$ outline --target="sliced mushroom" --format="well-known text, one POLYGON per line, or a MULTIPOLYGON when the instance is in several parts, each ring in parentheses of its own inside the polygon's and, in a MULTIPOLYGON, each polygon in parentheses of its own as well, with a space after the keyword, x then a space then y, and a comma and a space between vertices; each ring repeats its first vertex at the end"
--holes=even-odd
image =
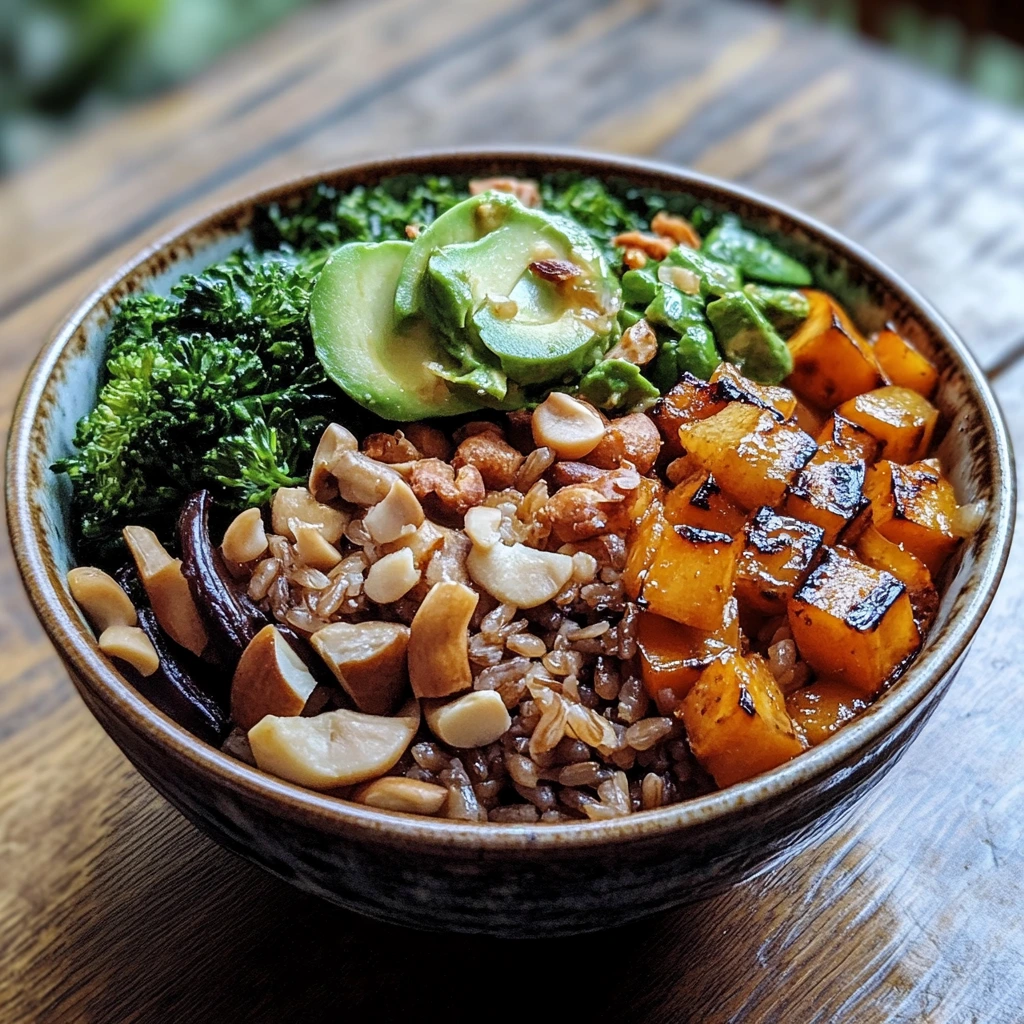
POLYGON ((174 641, 199 656, 207 646, 209 638, 182 570, 182 560, 171 557, 152 530, 138 526, 128 526, 123 529, 123 536, 135 562, 139 575, 159 624, 174 641))
POLYGON ((276 491, 271 508, 272 528, 275 534, 283 535, 293 542, 296 538, 292 528, 292 521, 297 520, 317 528, 326 541, 332 545, 338 543, 351 518, 349 514, 317 501, 306 487, 283 488, 276 491))
POLYGON ((267 715, 296 716, 302 713, 316 685, 316 681, 291 646, 274 625, 268 625, 258 632, 242 654, 232 679, 231 696, 231 717, 242 729, 249 729, 267 715))
POLYGON ((463 695, 447 703, 424 702, 424 714, 428 726, 438 739, 450 746, 458 748, 483 747, 498 740, 511 727, 511 718, 501 697, 495 690, 478 690, 463 695))
POLYGON ((359 783, 384 775, 402 756, 419 727, 419 707, 411 700, 397 717, 381 717, 343 709, 323 713, 314 717, 285 717, 267 716, 249 730, 248 736, 251 748, 259 768, 286 780, 312 789, 323 790, 359 783))
POLYGON ((342 554, 335 546, 326 540, 318 527, 292 519, 290 526, 295 538, 295 549, 300 558, 306 565, 323 572, 328 572, 342 560, 342 554))
POLYGON ((527 609, 539 606, 557 595, 573 575, 574 565, 570 555, 538 550, 519 543, 508 545, 501 543, 479 545, 475 543, 467 559, 467 568, 473 581, 500 602, 527 609))
POLYGON ((392 712, 403 695, 408 682, 406 658, 410 629, 398 623, 382 622, 367 622, 355 623, 337 622, 322 628, 309 638, 312 645, 359 709, 368 714, 383 715, 392 712))
POLYGON ((386 497, 393 483, 403 478, 400 472, 391 466, 375 461, 363 453, 346 451, 341 454, 333 470, 338 486, 339 495, 343 500, 365 506, 375 505, 386 497))
POLYGON ((405 596, 419 581, 422 573, 415 567, 412 550, 403 548, 381 558, 370 566, 363 587, 364 592, 368 598, 378 604, 389 604, 405 596))
POLYGON ((604 423, 595 410, 565 393, 554 391, 534 411, 532 421, 533 436, 537 445, 551 447, 560 459, 581 459, 592 451, 600 441, 604 433, 604 423))
POLYGON ((235 563, 246 563, 258 558, 267 550, 268 543, 260 509, 250 507, 238 515, 229 525, 225 532, 222 543, 222 552, 225 559, 235 563))
POLYGON ((98 643, 101 651, 109 656, 125 661, 144 677, 152 676, 160 667, 159 657, 152 643, 143 631, 136 626, 120 625, 110 625, 100 635, 98 643))
POLYGON ((408 670, 413 693, 418 697, 444 697, 467 689, 473 684, 468 655, 468 626, 479 599, 477 592, 460 582, 437 582, 427 594, 412 621, 408 649, 408 670))
POLYGON ((399 776, 388 776, 373 781, 357 788, 352 794, 351 799, 355 802, 383 809, 425 815, 433 815, 438 813, 444 805, 448 795, 448 788, 431 783, 399 776))
POLYGON ((71 595, 95 629, 101 633, 112 625, 135 626, 137 622, 136 610, 128 596, 112 576, 95 567, 75 567, 68 572, 67 581, 71 595))
POLYGON ((378 544, 394 542, 404 535, 412 532, 424 522, 424 513, 419 500, 404 479, 393 482, 385 498, 369 509, 364 518, 363 523, 373 541, 378 544))
POLYGON ((337 423, 332 423, 325 429, 315 452, 309 478, 308 489, 317 501, 326 502, 338 497, 337 481, 333 474, 339 458, 346 451, 358 451, 358 441, 351 431, 337 423))

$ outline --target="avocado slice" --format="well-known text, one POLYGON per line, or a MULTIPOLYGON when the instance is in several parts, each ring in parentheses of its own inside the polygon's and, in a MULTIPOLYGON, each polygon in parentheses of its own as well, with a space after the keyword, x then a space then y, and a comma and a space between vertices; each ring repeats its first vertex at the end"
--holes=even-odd
POLYGON ((719 344, 729 361, 736 364, 744 375, 757 382, 777 385, 792 371, 793 363, 788 347, 750 297, 738 291, 709 304, 706 310, 719 344))
POLYGON ((421 319, 400 327, 395 318, 394 293, 402 267, 413 245, 402 240, 376 243, 350 243, 334 251, 323 269, 311 294, 310 321, 316 353, 328 376, 359 404, 388 420, 408 421, 430 416, 453 415, 480 408, 469 392, 455 392, 429 366, 450 370, 454 366, 427 323, 421 319))
POLYGON ((777 249, 770 242, 753 232, 743 228, 738 217, 728 214, 705 239, 701 251, 706 255, 721 262, 734 265, 745 277, 766 283, 799 287, 809 286, 812 282, 812 275, 806 266, 777 249))
POLYGON ((739 290, 742 285, 741 275, 735 267, 715 259, 703 252, 683 246, 678 246, 666 256, 664 264, 671 266, 678 266, 691 271, 699 278, 701 295, 706 299, 710 297, 718 298, 730 292, 739 290))
POLYGON ((806 296, 798 290, 764 285, 748 284, 742 289, 766 316, 778 333, 787 338, 810 315, 810 303, 806 296))
POLYGON ((659 283, 656 272, 658 264, 649 264, 642 268, 628 270, 623 275, 621 281, 623 300, 627 305, 645 307, 653 301, 657 293, 659 283))
POLYGON ((704 300, 699 296, 690 296, 669 285, 662 284, 654 300, 645 311, 645 318, 659 329, 659 350, 650 371, 652 381, 663 392, 674 386, 686 370, 701 379, 708 379, 722 359, 715 345, 715 339, 704 312, 704 300), (673 333, 667 337, 661 328, 666 328, 673 333))

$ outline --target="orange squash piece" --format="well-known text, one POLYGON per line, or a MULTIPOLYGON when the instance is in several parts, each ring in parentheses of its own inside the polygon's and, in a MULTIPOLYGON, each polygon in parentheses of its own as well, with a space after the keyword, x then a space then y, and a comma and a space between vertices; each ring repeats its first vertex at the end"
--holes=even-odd
POLYGON ((822 561, 796 593, 788 605, 788 619, 800 655, 816 673, 845 682, 868 695, 874 694, 919 647, 921 640, 905 585, 890 573, 874 569, 831 549, 827 549, 822 561))
POLYGON ((732 535, 742 528, 746 517, 743 511, 723 493, 712 475, 704 473, 697 473, 682 481, 666 495, 664 503, 665 518, 674 525, 688 525, 732 535))
POLYGON ((801 398, 821 408, 830 408, 859 394, 882 386, 887 382, 872 347, 860 333, 839 304, 824 292, 806 289, 805 294, 810 304, 810 314, 787 342, 795 367, 785 383, 801 398))
POLYGON ((785 697, 787 710, 797 730, 813 746, 822 742, 866 708, 868 703, 861 692, 845 683, 833 680, 819 680, 807 687, 792 692, 785 697))
POLYGON ((774 411, 778 419, 785 420, 792 418, 797 408, 797 398, 789 389, 755 382, 743 376, 734 364, 722 361, 711 376, 710 383, 715 386, 715 394, 723 403, 735 401, 774 411))
POLYGON ((679 440, 679 428, 685 423, 710 416, 724 408, 726 402, 718 397, 714 386, 708 381, 702 380, 685 371, 678 384, 657 400, 648 413, 662 435, 663 443, 662 456, 670 459, 678 457, 682 451, 679 440))
POLYGON ((910 599, 919 628, 923 631, 932 620, 938 605, 938 595, 928 568, 916 556, 884 537, 874 525, 868 525, 856 542, 855 550, 859 560, 873 568, 889 572, 906 585, 910 599))
POLYGON ((781 510, 789 516, 820 526, 824 532, 824 544, 833 545, 841 536, 845 539, 856 535, 870 519, 870 502, 864 494, 866 468, 863 460, 830 443, 822 446, 797 476, 786 492, 781 510))
POLYGON ((873 523, 883 536, 910 552, 926 565, 934 577, 960 542, 953 529, 957 510, 955 494, 952 485, 942 477, 937 460, 924 460, 907 466, 888 461, 882 461, 868 471, 865 484, 865 494, 871 499, 873 523))
POLYGON ((882 456, 897 463, 909 463, 924 457, 928 452, 938 418, 938 410, 924 397, 914 390, 898 386, 886 386, 850 399, 837 408, 836 414, 863 427, 882 444, 882 456))
POLYGON ((740 650, 740 636, 737 603, 734 599, 726 605, 724 621, 720 629, 710 632, 698 630, 646 611, 640 613, 637 623, 637 645, 640 651, 642 679, 649 695, 654 699, 661 690, 668 689, 678 699, 685 697, 702 672, 712 663, 740 650))
POLYGON ((660 502, 653 500, 640 517, 630 528, 627 539, 627 556, 622 576, 624 588, 628 596, 635 601, 640 595, 643 583, 667 525, 660 502))
POLYGON ((720 412, 704 420, 684 425, 679 429, 679 439, 691 458, 704 470, 712 474, 720 486, 746 510, 763 505, 776 505, 781 499, 786 488, 818 449, 814 440, 791 421, 779 422, 772 412, 734 401, 720 412))
POLYGON ((739 602, 765 615, 784 614, 786 604, 809 573, 822 549, 824 532, 819 526, 777 513, 769 507, 763 506, 755 511, 744 527, 744 546, 738 564, 734 591, 739 602))
POLYGON ((905 339, 890 326, 877 334, 874 340, 874 349, 876 357, 883 371, 893 384, 914 390, 926 398, 931 398, 938 383, 938 372, 934 365, 905 339))
POLYGON ((873 464, 879 456, 882 444, 871 433, 862 426, 840 415, 833 415, 824 425, 817 437, 818 444, 822 446, 830 444, 843 451, 862 460, 868 465, 873 464))
POLYGON ((719 629, 725 620, 725 608, 732 597, 737 560, 742 547, 742 539, 725 534, 684 525, 673 526, 665 522, 657 549, 648 569, 641 576, 641 588, 638 601, 642 608, 669 619, 709 632, 719 629))
POLYGON ((691 749, 696 759, 713 777, 720 788, 751 778, 782 764, 803 752, 804 746, 786 710, 784 698, 764 660, 755 654, 749 657, 733 655, 711 665, 687 694, 680 711, 691 749))

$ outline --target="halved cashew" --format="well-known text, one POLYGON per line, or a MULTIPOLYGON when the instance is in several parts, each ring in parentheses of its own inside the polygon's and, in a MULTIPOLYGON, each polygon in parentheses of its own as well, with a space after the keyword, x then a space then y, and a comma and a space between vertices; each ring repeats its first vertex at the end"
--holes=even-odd
POLYGON ((307 788, 323 790, 359 783, 381 776, 393 767, 405 751, 419 727, 420 715, 417 703, 410 700, 397 717, 383 717, 341 709, 306 718, 267 716, 249 730, 248 737, 258 768, 307 788))
POLYGON ((208 644, 208 635, 181 569, 181 560, 170 556, 153 531, 140 526, 126 526, 123 531, 123 536, 136 564, 139 575, 159 624, 173 640, 196 655, 201 654, 208 644))
POLYGON ((444 543, 446 535, 453 532, 445 527, 438 526, 429 520, 425 519, 416 530, 402 536, 392 543, 382 546, 382 551, 386 554, 406 547, 412 552, 414 564, 421 571, 425 570, 433 555, 444 543))
POLYGON ((491 547, 501 541, 500 528, 502 521, 502 514, 499 509, 488 506, 479 506, 467 511, 464 522, 464 531, 475 547, 486 549, 491 547))
POLYGON ((320 629, 310 638, 310 642, 360 710, 370 714, 386 714, 392 711, 402 695, 408 680, 406 658, 410 629, 398 623, 378 622, 344 623, 340 621, 320 629))
POLYGON ((222 553, 229 562, 246 563, 260 557, 267 549, 268 543, 260 509, 250 507, 241 513, 230 523, 225 532, 222 543, 222 553))
POLYGON ((300 558, 306 565, 327 573, 342 560, 342 554, 336 547, 325 539, 319 527, 293 519, 289 524, 295 539, 295 549, 300 558))
POLYGON ((137 615, 134 607, 125 592, 112 577, 102 570, 94 567, 75 567, 68 572, 67 581, 71 595, 95 629, 101 632, 114 625, 135 626, 137 622, 137 615))
POLYGON ((532 422, 533 437, 537 445, 551 447, 561 459, 578 459, 585 456, 596 447, 604 433, 604 425, 600 417, 592 408, 561 392, 553 392, 533 411, 532 422))
POLYGON ((111 625, 104 630, 99 638, 99 648, 107 655, 125 661, 138 671, 142 676, 147 677, 156 672, 159 667, 159 657, 152 643, 143 631, 138 626, 118 625, 111 625))
POLYGON ((288 642, 275 626, 267 625, 256 634, 244 651, 234 673, 231 690, 231 717, 239 727, 247 730, 267 715, 296 716, 301 714, 316 686, 316 681, 288 642))
POLYGON ((621 359, 642 366, 652 361, 657 354, 658 346, 657 336, 653 329, 645 319, 641 319, 624 331, 618 343, 606 354, 605 359, 621 359))
POLYGON ((424 513, 419 500, 404 479, 393 482, 385 498, 369 509, 364 518, 364 525, 374 542, 380 544, 394 542, 407 533, 413 532, 424 520, 424 513))
POLYGON ((294 541, 296 538, 291 525, 294 520, 316 527, 327 542, 333 545, 339 541, 351 518, 349 514, 317 501, 306 487, 282 487, 275 493, 271 508, 271 520, 273 532, 294 541))
POLYGON ((371 565, 366 577, 363 589, 369 599, 379 604, 385 604, 396 601, 407 594, 419 581, 421 573, 415 566, 412 551, 408 548, 403 548, 384 556, 371 565))
POLYGON ((425 815, 433 815, 439 812, 445 803, 448 793, 447 788, 431 783, 399 776, 386 776, 360 786, 351 794, 351 799, 355 802, 383 809, 425 815))
POLYGON ((424 713, 428 727, 444 743, 457 748, 468 748, 485 746, 499 739, 511 726, 511 718, 500 695, 495 690, 480 690, 465 694, 447 703, 425 702, 424 713))
POLYGON ((521 608, 534 608, 553 598, 562 589, 572 576, 574 567, 572 557, 568 555, 534 549, 518 543, 511 545, 497 543, 488 547, 475 545, 467 558, 467 567, 472 580, 499 601, 521 608))
POLYGON ((393 483, 401 479, 401 474, 393 467, 376 461, 359 452, 343 452, 336 463, 333 472, 338 484, 339 495, 343 500, 366 506, 375 505, 386 497, 393 483))
POLYGON ((442 581, 435 584, 424 598, 411 624, 408 651, 408 670, 413 693, 418 697, 444 697, 469 688, 473 683, 468 657, 468 626, 479 599, 478 594, 469 587, 457 582, 442 581))
POLYGON ((330 501, 338 496, 338 487, 333 472, 339 458, 344 451, 358 451, 358 440, 346 427, 333 422, 325 429, 315 452, 308 482, 308 489, 317 501, 330 501))

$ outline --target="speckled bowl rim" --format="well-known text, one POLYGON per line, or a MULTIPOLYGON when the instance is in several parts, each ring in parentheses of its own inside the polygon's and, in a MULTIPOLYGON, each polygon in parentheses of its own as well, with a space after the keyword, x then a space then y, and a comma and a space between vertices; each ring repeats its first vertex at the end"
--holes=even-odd
POLYGON ((84 300, 40 352, 19 395, 8 446, 6 490, 9 528, 17 564, 33 607, 50 638, 90 696, 106 705, 124 726, 211 778, 211 784, 230 789, 274 813, 349 838, 462 853, 587 848, 694 828, 731 815, 741 815, 853 762, 858 752, 878 741, 927 697, 964 655, 991 602, 1008 557, 1015 514, 1015 482, 1010 441, 999 407, 979 366, 955 332, 929 304, 887 267, 838 233, 783 204, 736 185, 670 165, 569 149, 500 147, 424 151, 319 170, 256 192, 198 217, 146 247, 84 300), (481 164, 518 164, 584 171, 600 177, 669 178, 673 188, 714 193, 780 215, 829 249, 858 262, 899 296, 949 350, 973 393, 990 450, 993 496, 975 567, 963 585, 971 593, 939 642, 929 644, 899 683, 856 720, 822 744, 782 766, 746 782, 686 802, 617 819, 538 826, 488 823, 470 824, 383 811, 306 790, 263 773, 199 741, 149 703, 110 667, 71 602, 32 514, 30 475, 32 441, 48 382, 79 327, 112 290, 163 250, 172 250, 198 231, 213 234, 256 204, 284 197, 336 176, 373 181, 392 173, 481 173, 481 164))

